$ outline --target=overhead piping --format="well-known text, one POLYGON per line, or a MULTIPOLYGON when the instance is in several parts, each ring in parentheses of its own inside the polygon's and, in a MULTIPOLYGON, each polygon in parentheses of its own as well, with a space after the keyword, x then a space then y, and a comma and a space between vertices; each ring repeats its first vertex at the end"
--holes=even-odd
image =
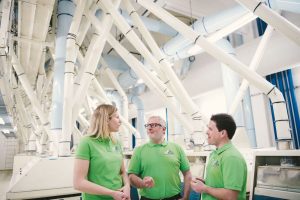
POLYGON ((235 0, 239 3, 247 8, 256 15, 257 15, 263 20, 277 30, 286 36, 300 46, 300 36, 299 38, 300 32, 300 28, 295 25, 283 17, 278 14, 278 13, 267 6, 262 2, 255 0, 235 0))
POLYGON ((257 74, 248 69, 245 65, 236 59, 229 55, 225 53, 219 48, 215 45, 208 42, 205 38, 170 14, 162 8, 158 6, 151 2, 144 0, 140 0, 137 2, 144 7, 148 9, 154 14, 163 20, 183 35, 207 51, 211 55, 222 62, 228 64, 229 67, 241 75, 267 95, 271 100, 273 105, 275 118, 275 124, 278 131, 278 139, 277 143, 279 149, 287 149, 291 148, 292 140, 290 131, 289 122, 285 101, 281 92, 273 85, 257 74))

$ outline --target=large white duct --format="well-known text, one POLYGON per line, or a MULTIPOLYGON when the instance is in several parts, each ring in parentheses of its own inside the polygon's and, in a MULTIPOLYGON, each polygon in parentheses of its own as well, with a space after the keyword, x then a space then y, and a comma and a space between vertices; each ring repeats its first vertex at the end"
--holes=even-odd
POLYGON ((102 57, 108 65, 109 68, 116 71, 123 73, 129 69, 130 68, 124 60, 119 57, 111 55, 105 55, 102 57))
MULTIPOLYGON (((160 33, 164 35, 170 36, 173 37, 177 35, 175 34, 179 33, 176 31, 171 27, 162 21, 153 19, 143 16, 141 16, 141 19, 146 26, 149 31, 160 33)), ((120 14, 125 18, 128 24, 132 26, 133 24, 132 20, 127 12, 121 9, 119 9, 120 14)), ((102 14, 102 10, 98 10, 96 14, 100 16, 102 14)))
POLYGON ((118 76, 118 78, 117 78, 119 83, 121 84, 124 89, 128 89, 131 86, 135 85, 138 80, 138 77, 134 71, 130 68, 128 70, 118 76))
POLYGON ((165 55, 162 51, 158 46, 149 31, 148 31, 132 5, 129 0, 125 0, 125 4, 128 11, 132 14, 132 18, 139 31, 141 32, 147 44, 153 53, 155 57, 159 62, 161 64, 160 68, 162 72, 162 74, 159 73, 163 81, 167 82, 168 86, 176 97, 179 103, 182 105, 184 112, 186 112, 192 120, 194 126, 195 132, 202 132, 203 128, 201 121, 202 117, 199 110, 197 106, 192 100, 175 73, 170 64, 167 60, 165 55))
POLYGON ((141 78, 144 80, 148 87, 156 91, 157 93, 171 110, 178 118, 184 125, 187 130, 191 132, 193 132, 193 128, 192 127, 183 116, 178 113, 176 107, 168 100, 168 96, 162 91, 165 91, 163 85, 158 86, 153 80, 158 78, 153 75, 152 75, 150 71, 143 66, 141 62, 140 62, 133 56, 123 47, 115 40, 113 36, 110 35, 108 38, 108 41, 110 44, 116 51, 132 68, 136 73, 141 78), (149 76, 150 74, 151 78, 149 76))
MULTIPOLYGON (((249 88, 248 90, 249 83, 247 80, 243 80, 240 87, 238 92, 231 104, 229 111, 229 113, 233 113, 237 110, 237 106, 244 96, 245 96, 243 105, 244 107, 245 115, 248 117, 245 117, 246 121, 246 125, 248 134, 251 135, 255 136, 253 120, 252 122, 251 118, 253 118, 251 105, 250 104, 250 99, 249 88), (246 103, 249 102, 248 104, 246 103)), ((250 64, 249 69, 253 71, 256 71, 262 59, 262 57, 266 49, 267 45, 270 40, 273 30, 272 26, 268 26, 262 37, 262 39, 259 44, 256 51, 254 56, 250 64)), ((256 138, 254 137, 250 137, 250 140, 252 147, 256 147, 256 138)))
POLYGON ((63 100, 63 96, 64 92, 63 90, 64 86, 64 73, 66 53, 66 39, 72 19, 73 13, 75 6, 72 1, 58 1, 58 15, 56 41, 55 51, 54 70, 53 85, 51 117, 51 129, 61 129, 62 127, 63 100))
MULTIPOLYGON (((217 31, 217 30, 222 28, 238 19, 244 15, 248 12, 246 9, 241 6, 236 6, 234 7, 210 16, 203 17, 197 20, 194 24, 190 26, 192 28, 200 34, 202 35, 206 35, 213 32, 217 31)), ((180 34, 179 34, 161 47, 165 54, 169 56, 173 56, 174 55, 180 50, 194 42, 180 34)))
MULTIPOLYGON (((178 78, 165 58, 163 54, 157 46, 152 37, 147 30, 143 24, 139 19, 135 12, 132 12, 133 16, 133 20, 143 34, 146 39, 147 43, 151 50, 155 55, 155 57, 153 56, 140 39, 117 11, 113 9, 111 3, 107 0, 102 0, 101 4, 111 15, 119 29, 123 32, 125 36, 131 43, 143 56, 151 65, 157 73, 161 80, 154 78, 155 84, 162 85, 158 87, 165 87, 165 90, 162 91, 165 92, 171 93, 167 91, 171 88, 173 93, 180 102, 187 113, 187 118, 193 122, 198 122, 193 124, 195 129, 190 133, 197 132, 203 132, 203 127, 201 123, 201 117, 200 113, 190 98, 182 85, 178 80, 178 78), (167 73, 170 77, 170 78, 166 76, 167 73)), ((130 12, 133 9, 129 8, 130 12)))
POLYGON ((156 5, 155 3, 144 0, 138 0, 138 3, 163 20, 186 37, 207 51, 211 55, 222 62, 227 64, 231 68, 245 78, 268 96, 271 100, 273 105, 275 118, 275 124, 278 131, 278 145, 279 149, 285 148, 290 148, 292 143, 291 142, 292 139, 291 136, 287 111, 284 99, 282 94, 277 88, 260 76, 250 70, 242 63, 228 54, 224 53, 221 49, 207 41, 205 38, 170 14, 162 8, 156 5))
MULTIPOLYGON (((47 117, 46 116, 43 111, 39 101, 38 100, 30 84, 25 72, 24 71, 15 54, 12 50, 11 52, 12 60, 12 65, 15 70, 19 80, 21 83, 29 99, 34 110, 38 116, 40 120, 44 131, 48 136, 50 135, 49 126, 50 124, 47 117)), ((52 143, 53 141, 52 142, 51 138, 49 142, 52 143)), ((44 143, 44 141, 41 142, 44 143)))
MULTIPOLYGON (((74 68, 75 70, 75 64, 77 55, 79 50, 79 46, 83 41, 78 41, 79 31, 80 24, 85 6, 90 6, 83 0, 78 0, 76 6, 76 10, 75 8, 74 14, 66 40, 66 59, 65 63, 64 84, 64 89, 63 114, 62 121, 63 119, 62 130, 62 137, 60 137, 60 141, 64 141, 59 143, 59 156, 70 156, 70 148, 69 148, 71 140, 71 135, 73 128, 75 122, 72 119, 72 115, 73 113, 72 104, 73 92, 73 88, 75 73, 74 68)), ((81 32, 81 39, 86 33, 87 29, 83 29, 85 30, 81 32)), ((87 24, 89 23, 84 23, 87 24)))
POLYGON ((292 12, 296 13, 300 13, 300 2, 297 0, 267 0, 266 3, 268 3, 271 8, 276 11, 279 10, 289 11, 292 12))
MULTIPOLYGON (((103 103, 106 103, 111 104, 111 102, 107 97, 104 90, 99 83, 96 78, 93 78, 92 81, 94 87, 97 92, 101 97, 104 101, 103 103)), ((123 118, 125 117, 120 116, 120 118, 123 124, 130 130, 133 135, 135 135, 135 137, 140 138, 140 134, 129 122, 128 124, 128 119, 123 118)))
MULTIPOLYGON (((83 63, 82 67, 84 67, 84 71, 82 74, 81 80, 80 81, 80 85, 75 94, 75 97, 73 101, 73 107, 76 109, 80 108, 82 96, 84 96, 90 83, 94 76, 94 73, 98 65, 104 46, 106 42, 107 35, 108 35, 113 24, 113 21, 109 15, 104 15, 102 18, 102 24, 101 31, 97 29, 96 34, 93 35, 93 38, 95 38, 95 40, 91 41, 83 63)), ((86 13, 89 19, 93 22, 95 19, 94 13, 90 12, 86 13)), ((120 1, 121 0, 117 0, 115 5, 114 3, 113 8, 119 7, 120 1)), ((73 117, 77 116, 78 110, 73 112, 73 117)), ((102 3, 98 1, 95 6, 102 3)))
MULTIPOLYGON (((253 13, 248 12, 237 19, 231 23, 215 31, 216 32, 211 33, 207 36, 207 40, 214 43, 233 32, 257 18, 253 13)), ((183 48, 178 50, 175 54, 169 57, 169 59, 175 59, 173 60, 181 59, 194 55, 201 54, 204 50, 198 46, 193 43, 183 48)))
POLYGON ((286 19, 281 16, 263 3, 259 1, 255 0, 235 0, 238 2, 242 5, 249 9, 252 12, 257 15, 263 20, 277 30, 286 36, 297 44, 300 45, 300 39, 299 35, 300 35, 300 28, 290 22, 286 19))
MULTIPOLYGON (((256 71, 258 68, 263 56, 265 51, 266 51, 267 44, 270 40, 272 34, 273 28, 270 26, 268 26, 258 46, 254 56, 249 66, 249 69, 253 71, 256 71)), ((231 104, 229 111, 229 113, 234 113, 236 110, 238 105, 242 99, 249 85, 249 82, 245 79, 244 79, 241 84, 240 88, 237 94, 231 104)))
MULTIPOLYGON (((125 93, 125 92, 115 77, 112 71, 111 71, 107 66, 105 70, 106 74, 107 74, 120 95, 121 101, 122 102, 120 111, 122 115, 125 119, 128 119, 128 99, 126 94, 125 93)), ((104 63, 106 66, 108 65, 104 62, 104 63)), ((103 60, 100 61, 103 62, 103 60)))
MULTIPOLYGON (((64 92, 64 84, 65 68, 67 35, 72 21, 72 17, 74 12, 75 6, 72 1, 58 1, 57 29, 55 51, 55 56, 53 74, 54 72, 53 81, 53 85, 51 113, 51 131, 50 140, 53 141, 50 147, 53 154, 52 157, 57 159, 59 152, 64 156, 70 156, 70 131, 68 134, 62 135, 63 114, 64 92), (59 150, 57 147, 64 148, 59 150), (58 147, 58 140, 60 145, 58 147), (63 139, 58 139, 61 137, 63 139), (68 135, 68 137, 65 136, 68 135)), ((67 74, 67 80, 69 83, 69 74, 67 74)), ((65 114, 69 112, 70 108, 65 111, 65 114)))

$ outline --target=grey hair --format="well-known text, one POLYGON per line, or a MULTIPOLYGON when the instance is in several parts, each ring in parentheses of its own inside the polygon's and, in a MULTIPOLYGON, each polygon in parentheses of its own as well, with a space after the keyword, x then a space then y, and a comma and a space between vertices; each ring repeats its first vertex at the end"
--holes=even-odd
POLYGON ((159 123, 164 127, 166 127, 166 121, 160 116, 151 116, 147 119, 154 118, 159 119, 159 123))

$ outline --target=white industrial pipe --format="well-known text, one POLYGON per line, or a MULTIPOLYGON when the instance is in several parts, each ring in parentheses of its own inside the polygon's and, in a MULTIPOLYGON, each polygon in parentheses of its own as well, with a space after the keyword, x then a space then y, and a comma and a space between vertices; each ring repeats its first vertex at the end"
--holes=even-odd
MULTIPOLYGON (((250 105, 250 96, 248 88, 249 84, 249 82, 248 81, 244 79, 241 84, 240 88, 231 104, 229 111, 230 114, 233 114, 236 110, 237 106, 241 101, 245 95, 246 93, 246 97, 244 99, 244 103, 243 103, 245 114, 249 117, 245 117, 247 130, 249 135, 254 136, 255 134, 254 129, 254 125, 250 118, 253 118, 252 113, 252 109, 250 105), (249 102, 248 104, 246 103, 249 102)), ((255 53, 255 54, 249 66, 249 70, 256 71, 262 59, 262 57, 266 49, 267 45, 270 40, 273 30, 273 28, 269 25, 265 31, 255 53)), ((252 147, 256 147, 257 143, 256 142, 256 138, 254 137, 250 137, 250 140, 252 147)))
MULTIPOLYGON (((34 20, 36 12, 37 4, 26 4, 26 2, 20 1, 19 0, 18 5, 19 11, 23 9, 20 8, 22 8, 27 11, 28 22, 30 23, 26 24, 27 27, 26 30, 21 30, 21 24, 19 21, 18 32, 18 36, 20 37, 22 32, 24 32, 28 38, 31 39, 33 35, 34 24, 34 20)), ((31 43, 23 43, 21 47, 20 43, 18 46, 19 50, 22 48, 22 53, 21 55, 18 51, 17 55, 19 55, 20 64, 24 65, 22 66, 27 66, 33 63, 30 62, 31 52, 31 43)), ((28 74, 29 80, 32 86, 35 84, 35 80, 32 79, 32 75, 30 74, 28 74)))
POLYGON ((299 34, 300 36, 300 31, 299 27, 298 27, 286 19, 281 16, 263 3, 259 1, 255 0, 235 0, 239 3, 247 8, 252 12, 257 15, 263 20, 277 30, 286 36, 300 46, 300 39, 299 34))
POLYGON ((65 122, 63 123, 64 91, 65 87, 64 84, 64 80, 65 76, 69 76, 68 70, 66 74, 65 70, 66 52, 66 45, 68 34, 69 29, 72 21, 72 17, 75 9, 75 4, 71 1, 58 1, 57 29, 56 39, 55 46, 55 56, 53 72, 54 74, 53 79, 53 83, 51 113, 51 132, 50 139, 55 142, 50 147, 51 151, 53 151, 53 155, 51 155, 52 158, 56 158, 61 155, 62 156, 70 156, 70 131, 69 133, 69 137, 65 138, 62 134, 62 127, 65 122))
MULTIPOLYGON (((83 63, 82 67, 84 67, 84 71, 81 78, 80 85, 75 94, 75 98, 73 99, 73 103, 72 103, 74 108, 79 108, 81 104, 81 100, 87 90, 88 87, 90 83, 94 76, 94 73, 100 59, 104 46, 106 42, 107 35, 108 35, 112 26, 112 22, 113 22, 110 16, 104 15, 106 16, 103 16, 101 31, 97 31, 96 39, 94 42, 90 44, 83 63)), ((89 12, 85 14, 87 14, 90 20, 90 16, 94 16, 94 13, 89 12)), ((113 6, 118 7, 119 7, 120 1, 121 0, 117 0, 115 5, 113 6)), ((77 115, 77 112, 75 111, 72 116, 77 115)), ((99 2, 98 1, 96 5, 98 5, 99 2)))
MULTIPOLYGON (((173 37, 177 35, 177 31, 176 31, 168 25, 163 22, 164 21, 159 20, 159 21, 148 17, 142 16, 141 15, 141 19, 146 26, 149 31, 154 32, 160 33, 168 36, 173 37)), ((126 11, 119 8, 118 10, 120 13, 126 20, 129 25, 133 26, 133 24, 132 19, 131 19, 129 14, 126 11)), ((99 10, 99 15, 103 14, 102 13, 102 10, 99 10)))
MULTIPOLYGON (((228 25, 241 18, 249 12, 248 10, 239 5, 232 8, 223 11, 213 15, 203 17, 199 19, 191 26, 190 27, 194 29, 198 34, 205 35, 212 33, 228 25)), ((178 51, 189 45, 193 43, 193 41, 189 40, 189 39, 182 36, 183 35, 178 34, 178 35, 170 40, 165 44, 161 47, 165 53, 166 55, 171 56, 175 55, 178 51)))
POLYGON ((300 13, 300 2, 297 0, 267 0, 266 3, 268 3, 272 9, 276 11, 277 10, 282 10, 296 13, 300 13))
MULTIPOLYGON (((152 55, 147 48, 142 42, 135 32, 133 30, 128 24, 126 21, 113 6, 109 0, 101 0, 99 3, 106 11, 110 13, 111 18, 113 19, 115 24, 136 49, 140 52, 147 61, 149 61, 152 66, 159 75, 163 73, 161 73, 160 65, 158 62, 152 55)), ((99 21, 93 20, 92 23, 99 26, 99 21)), ((98 29, 101 27, 97 27, 98 29)))
POLYGON ((22 124, 22 128, 17 130, 20 132, 22 136, 23 142, 25 144, 26 148, 25 148, 26 150, 30 148, 28 148, 29 138, 30 134, 33 132, 32 127, 32 123, 30 122, 28 113, 26 110, 20 94, 20 90, 17 84, 16 78, 14 77, 11 78, 12 84, 12 90, 15 97, 14 99, 14 103, 16 108, 16 111, 18 114, 19 123, 22 124))
MULTIPOLYGON (((98 93, 105 101, 104 103, 112 104, 111 103, 111 102, 107 97, 104 90, 103 89, 95 77, 92 80, 93 85, 95 89, 98 93)), ((134 128, 129 122, 128 124, 128 119, 125 119, 121 116, 119 116, 122 123, 123 124, 136 136, 134 137, 141 138, 139 131, 134 128)))
POLYGON ((72 104, 73 92, 73 86, 75 73, 74 69, 77 55, 79 48, 76 44, 76 41, 81 20, 85 5, 88 6, 85 0, 78 0, 77 3, 72 21, 70 27, 66 40, 66 58, 65 62, 64 83, 63 105, 62 128, 62 135, 59 140, 65 142, 59 143, 59 156, 70 156, 71 154, 70 148, 71 136, 72 131, 74 122, 72 120, 72 104))
POLYGON ((93 110, 91 107, 90 100, 90 99, 89 95, 86 95, 83 102, 83 107, 85 111, 86 115, 88 119, 92 116, 93 110))
POLYGON ((183 116, 179 114, 177 109, 176 106, 171 103, 168 98, 164 92, 163 85, 157 86, 159 85, 157 85, 159 81, 153 81, 154 79, 158 79, 156 76, 152 75, 152 74, 149 70, 145 68, 141 62, 139 61, 132 55, 117 41, 116 41, 112 35, 109 35, 108 40, 109 43, 124 60, 128 65, 132 67, 132 68, 138 76, 144 80, 148 87, 157 92, 157 93, 162 99, 170 109, 178 118, 187 129, 189 132, 193 132, 193 128, 190 124, 183 116))
MULTIPOLYGON (((262 38, 253 57, 249 66, 249 69, 253 71, 255 71, 258 69, 259 65, 260 64, 268 43, 270 40, 273 30, 274 29, 270 26, 268 26, 262 37, 262 38)), ((232 102, 229 111, 230 115, 231 114, 235 113, 237 106, 241 101, 249 85, 249 82, 245 79, 243 79, 239 90, 236 95, 234 100, 232 102)))
MULTIPOLYGON (((18 77, 27 95, 35 112, 36 112, 41 122, 43 129, 48 136, 50 135, 49 126, 50 124, 47 118, 43 112, 40 103, 36 97, 32 88, 23 69, 18 60, 14 52, 12 51, 11 50, 12 61, 12 65, 15 70, 18 77)), ((49 141, 52 142, 54 141, 49 141)))
MULTIPOLYGON (((138 51, 149 61, 151 65, 163 80, 165 84, 165 85, 170 84, 170 80, 166 78, 162 70, 164 67, 168 66, 166 63, 167 61, 161 57, 162 59, 159 61, 165 64, 164 65, 160 64, 149 51, 132 29, 126 22, 124 18, 115 10, 109 1, 110 0, 102 0, 100 3, 111 15, 114 20, 115 23, 124 34, 125 36, 138 51)), ((202 116, 199 116, 199 112, 197 110, 193 110, 193 112, 190 111, 192 110, 186 109, 190 115, 191 119, 196 120, 200 120, 202 116)), ((177 97, 181 102, 183 106, 187 106, 184 102, 181 97, 182 95, 178 93, 183 91, 177 91, 175 88, 173 93, 176 94, 177 92, 177 97)), ((196 127, 197 127, 195 131, 200 132, 203 130, 200 128, 198 128, 199 124, 198 122, 196 127)), ((158 79, 154 78, 155 84, 159 84, 161 81, 158 79)), ((166 89, 162 91, 167 92, 168 87, 165 86, 166 89)), ((174 72, 173 71, 174 77, 176 76, 174 72)), ((183 88, 183 86, 179 88, 183 88)), ((151 76, 151 74, 148 75, 151 76)), ((173 112, 175 111, 174 109, 173 112)))
POLYGON ((192 100, 175 73, 170 64, 166 59, 166 56, 158 46, 150 33, 145 26, 132 5, 129 0, 125 0, 125 4, 129 13, 131 13, 132 18, 134 23, 138 28, 138 29, 142 34, 146 42, 155 56, 157 60, 161 63, 161 69, 164 74, 169 78, 170 82, 169 84, 172 91, 176 96, 179 100, 180 103, 184 109, 190 116, 189 116, 193 121, 197 122, 195 127, 197 131, 201 132, 203 129, 203 125, 199 122, 202 118, 198 107, 192 100))
POLYGON ((219 48, 213 44, 212 44, 192 29, 160 7, 154 3, 149 1, 143 0, 138 0, 138 3, 144 7, 163 20, 179 32, 184 36, 188 38, 204 49, 210 54, 217 59, 226 64, 232 69, 241 75, 267 95, 268 95, 272 102, 274 110, 275 119, 275 123, 278 133, 278 145, 279 149, 286 148, 290 148, 292 139, 291 136, 288 117, 285 102, 282 93, 274 86, 263 78, 257 74, 248 69, 245 65, 236 59, 229 55, 225 53, 219 48))
MULTIPOLYGON (((125 119, 128 119, 128 100, 127 96, 122 88, 115 77, 112 71, 107 67, 106 66, 105 71, 108 76, 119 93, 121 97, 122 101, 122 105, 123 111, 122 109, 122 114, 125 119)), ((108 66, 107 64, 103 63, 104 65, 108 66)), ((103 62, 103 59, 100 61, 103 62)))
POLYGON ((101 61, 104 60, 108 65, 108 67, 112 70, 117 71, 123 73, 129 69, 130 69, 130 68, 124 60, 117 56, 111 55, 105 55, 104 54, 103 59, 99 60, 101 61))
POLYGON ((43 103, 41 104, 45 106, 45 102, 44 104, 45 100, 46 102, 47 92, 52 81, 53 75, 53 70, 51 69, 49 70, 48 71, 46 76, 46 80, 44 82, 42 90, 39 97, 37 98, 43 103))
POLYGON ((127 89, 132 86, 136 84, 139 78, 134 71, 130 68, 128 68, 128 70, 123 73, 119 74, 117 79, 120 84, 121 86, 122 84, 122 88, 127 89))
POLYGON ((42 41, 38 41, 34 39, 29 39, 21 37, 12 36, 11 39, 18 42, 26 43, 40 46, 54 48, 54 43, 52 42, 42 41))
MULTIPOLYGON (((212 33, 208 33, 207 40, 213 43, 214 43, 233 32, 239 28, 249 23, 258 17, 253 14, 253 13, 248 12, 240 17, 236 20, 220 29, 212 33)), ((178 59, 182 59, 190 56, 199 54, 203 52, 204 50, 198 46, 192 43, 191 44, 180 50, 176 52, 177 53, 168 58, 177 60, 178 59)))
POLYGON ((38 74, 36 82, 36 94, 38 98, 40 101, 41 103, 41 99, 38 97, 41 97, 42 90, 43 84, 44 83, 46 78, 45 67, 45 60, 46 52, 46 48, 43 48, 41 57, 40 62, 39 68, 38 70, 38 74))

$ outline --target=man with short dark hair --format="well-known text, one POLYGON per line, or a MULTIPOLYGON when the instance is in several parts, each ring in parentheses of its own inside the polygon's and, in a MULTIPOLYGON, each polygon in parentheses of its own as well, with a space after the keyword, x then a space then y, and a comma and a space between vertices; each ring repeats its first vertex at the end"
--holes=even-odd
POLYGON ((223 113, 219 114, 213 115, 212 116, 208 125, 208 129, 207 133, 208 137, 208 144, 214 145, 218 148, 212 152, 210 156, 208 164, 206 168, 206 177, 205 182, 203 179, 197 178, 191 182, 191 186, 195 191, 202 194, 202 200, 226 199, 231 200, 237 199, 242 200, 246 199, 247 166, 245 161, 243 157, 239 151, 232 145, 231 140, 236 130, 236 125, 233 118, 230 115, 223 113))
POLYGON ((140 189, 141 200, 152 200, 156 199, 171 200, 175 200, 182 199, 187 200, 189 196, 191 177, 189 162, 182 148, 177 144, 164 140, 166 127, 165 122, 160 116, 152 116, 145 125, 150 142, 136 148, 130 162, 129 169, 128 167, 129 178, 132 185, 140 189), (180 197, 181 189, 181 181, 179 175, 179 171, 181 171, 184 177, 184 196, 180 197))

